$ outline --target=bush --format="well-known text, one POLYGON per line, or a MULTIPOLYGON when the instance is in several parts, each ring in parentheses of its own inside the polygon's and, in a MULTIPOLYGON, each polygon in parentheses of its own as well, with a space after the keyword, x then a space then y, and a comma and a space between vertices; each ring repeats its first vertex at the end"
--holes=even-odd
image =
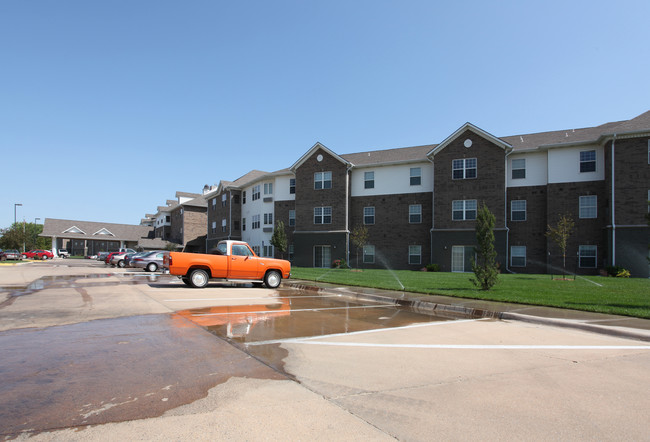
POLYGON ((621 266, 609 266, 605 268, 608 275, 614 277, 618 277, 629 278, 631 275, 630 271, 626 269, 621 266))
POLYGON ((437 264, 431 263, 426 265, 426 270, 429 272, 439 272, 440 270, 440 266, 437 264))
POLYGON ((333 261, 332 266, 334 268, 344 268, 346 267, 346 263, 345 259, 337 259, 333 261))

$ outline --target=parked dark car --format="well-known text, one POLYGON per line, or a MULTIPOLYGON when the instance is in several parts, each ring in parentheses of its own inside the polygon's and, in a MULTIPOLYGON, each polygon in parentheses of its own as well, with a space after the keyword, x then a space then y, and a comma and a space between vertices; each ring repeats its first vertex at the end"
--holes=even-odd
POLYGON ((166 252, 164 251, 154 251, 146 255, 134 258, 131 262, 131 266, 137 268, 142 268, 146 271, 150 272, 154 272, 161 268, 163 263, 163 258, 166 252))
POLYGON ((0 260, 4 261, 7 260, 21 260, 22 258, 22 254, 17 250, 15 250, 11 249, 13 250, 8 250, 0 251, 0 260))
POLYGON ((22 254, 23 259, 41 259, 45 260, 54 258, 54 256, 52 252, 48 250, 44 250, 38 249, 36 250, 31 250, 22 254))

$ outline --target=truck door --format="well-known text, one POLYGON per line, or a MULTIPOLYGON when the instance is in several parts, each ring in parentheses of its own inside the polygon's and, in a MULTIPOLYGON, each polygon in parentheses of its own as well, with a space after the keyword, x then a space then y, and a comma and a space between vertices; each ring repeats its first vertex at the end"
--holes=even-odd
POLYGON ((233 244, 230 257, 229 273, 228 277, 234 279, 259 279, 258 272, 258 266, 259 264, 258 259, 246 245, 242 244, 233 244))

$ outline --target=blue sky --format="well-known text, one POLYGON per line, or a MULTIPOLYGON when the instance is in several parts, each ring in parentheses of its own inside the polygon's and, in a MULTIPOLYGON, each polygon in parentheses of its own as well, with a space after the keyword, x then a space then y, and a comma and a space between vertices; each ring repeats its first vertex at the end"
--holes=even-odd
POLYGON ((0 4, 0 153, 4 181, 0 186, 0 228, 11 225, 16 202, 18 219, 57 218, 136 224, 179 191, 199 193, 204 185, 235 179, 253 169, 272 171, 290 166, 317 141, 340 154, 440 142, 467 121, 497 136, 583 127, 632 118, 650 109, 649 1, 455 1, 239 1, 45 1, 3 0, 0 4))

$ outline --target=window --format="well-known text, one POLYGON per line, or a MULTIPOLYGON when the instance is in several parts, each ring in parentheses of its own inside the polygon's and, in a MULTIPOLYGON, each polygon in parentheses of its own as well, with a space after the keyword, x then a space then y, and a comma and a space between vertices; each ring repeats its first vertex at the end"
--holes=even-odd
MULTIPOLYGON (((250 250, 247 246, 240 244, 233 244, 232 247, 232 254, 236 256, 252 256, 252 254, 250 250)), ((260 252, 255 252, 258 253, 260 252)))
POLYGON ((456 200, 452 202, 452 219, 456 221, 465 220, 476 220, 477 206, 476 200, 456 200))
POLYGON ((260 194, 261 186, 259 185, 255 186, 254 186, 252 190, 252 200, 254 201, 258 199, 260 199, 260 194))
POLYGON ((526 160, 524 159, 513 159, 512 162, 512 179, 524 179, 526 176, 526 160))
POLYGON ((526 210, 526 200, 512 200, 511 203, 511 221, 526 221, 527 217, 526 210))
POLYGON ((258 215, 253 215, 252 220, 252 229, 259 229, 260 227, 260 221, 261 217, 258 213, 258 215))
POLYGON ((222 232, 226 232, 227 223, 225 218, 223 219, 222 220, 221 227, 222 232))
POLYGON ((596 268, 597 254, 597 246, 593 245, 579 245, 579 268, 596 268))
POLYGON ((477 177, 477 158, 469 158, 467 159, 457 159, 453 160, 452 165, 452 179, 471 179, 477 177))
POLYGON ((375 246, 373 245, 364 245, 363 248, 363 263, 374 263, 375 261, 375 246))
POLYGON ((263 256, 268 257, 273 257, 273 246, 271 245, 264 245, 263 248, 263 256))
POLYGON ((417 265, 421 264, 422 260, 421 262, 422 246, 420 245, 410 245, 409 248, 409 254, 408 263, 411 265, 417 265))
POLYGON ((526 267, 526 246, 511 246, 510 257, 511 261, 510 262, 511 267, 526 267))
POLYGON ((328 268, 332 265, 331 252, 331 246, 327 245, 318 245, 314 247, 314 267, 321 268, 328 268))
POLYGON ((264 195, 272 195, 273 193, 273 183, 264 183, 264 195))
POLYGON ((332 220, 332 207, 315 207, 314 210, 314 224, 331 224, 332 220))
POLYGON ((419 205, 409 205, 409 223, 421 223, 422 221, 422 209, 421 205, 417 204, 419 205))
POLYGON ((364 187, 365 189, 369 189, 374 188, 374 171, 369 171, 371 172, 364 172, 364 187))
POLYGON ((295 178, 291 178, 290 181, 289 190, 290 194, 295 194, 295 190, 296 182, 295 178))
POLYGON ((375 207, 364 207, 364 224, 369 225, 373 225, 375 222, 375 207))
POLYGON ((580 172, 592 172, 596 171, 596 150, 592 150, 588 151, 580 151, 580 172))
POLYGON ((242 231, 246 231, 246 218, 242 218, 242 231))
POLYGON ((289 210, 289 226, 294 226, 296 225, 296 221, 295 217, 296 215, 296 211, 294 210, 289 210))
POLYGON ((292 244, 291 243, 288 247, 288 259, 289 261, 293 261, 294 257, 294 245, 292 244))
POLYGON ((327 189, 331 189, 332 183, 332 177, 331 172, 316 172, 314 175, 314 189, 316 190, 327 189))
POLYGON ((211 233, 216 233, 217 228, 217 224, 216 221, 213 221, 211 225, 211 233))
POLYGON ((243 191, 242 196, 242 204, 245 204, 246 202, 246 195, 247 195, 246 191, 243 191))
POLYGON ((410 185, 413 186, 417 186, 421 185, 421 169, 422 168, 419 167, 415 168, 410 168, 410 185))
POLYGON ((267 225, 272 225, 273 223, 273 213, 265 213, 264 216, 264 224, 267 225))
POLYGON ((593 218, 597 218, 597 195, 591 195, 587 196, 579 196, 579 218, 586 218, 584 219, 593 218))
POLYGON ((216 208, 217 198, 214 198, 211 200, 212 204, 212 210, 215 210, 216 208))

